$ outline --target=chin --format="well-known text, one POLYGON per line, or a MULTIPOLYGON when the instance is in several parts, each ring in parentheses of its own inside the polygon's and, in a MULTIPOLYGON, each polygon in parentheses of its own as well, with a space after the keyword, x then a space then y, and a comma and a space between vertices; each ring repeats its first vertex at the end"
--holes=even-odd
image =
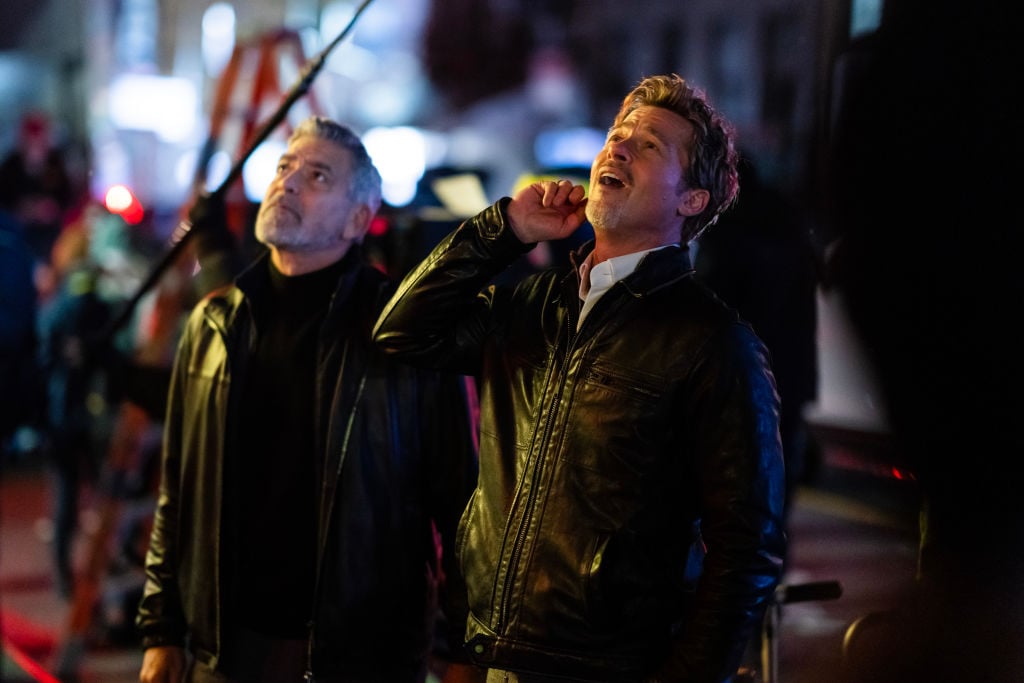
POLYGON ((615 224, 619 218, 620 212, 603 204, 596 204, 591 201, 586 205, 586 218, 595 230, 607 229, 615 224))

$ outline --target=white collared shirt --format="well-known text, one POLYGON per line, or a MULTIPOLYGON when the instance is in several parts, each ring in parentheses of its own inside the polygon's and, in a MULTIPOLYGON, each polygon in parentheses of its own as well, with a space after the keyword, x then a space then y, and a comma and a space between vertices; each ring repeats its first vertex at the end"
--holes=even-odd
POLYGON ((577 326, 578 331, 584 319, 602 295, 606 292, 618 281, 623 279, 632 273, 645 255, 649 253, 672 245, 664 246, 611 258, 592 267, 593 251, 579 268, 580 284, 579 295, 584 304, 581 310, 577 326))

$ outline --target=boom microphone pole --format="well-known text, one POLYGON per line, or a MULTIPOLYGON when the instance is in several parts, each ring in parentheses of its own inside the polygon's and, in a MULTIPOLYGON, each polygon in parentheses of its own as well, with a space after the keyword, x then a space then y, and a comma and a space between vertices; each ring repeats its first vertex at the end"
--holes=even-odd
MULTIPOLYGON (((240 175, 247 160, 256 149, 284 119, 294 103, 308 92, 314 80, 325 64, 327 56, 352 30, 360 16, 372 0, 363 0, 346 26, 326 47, 304 65, 297 80, 286 94, 277 109, 256 131, 248 148, 234 164, 223 181, 209 196, 220 199, 225 196, 230 186, 240 175)), ((128 321, 141 298, 157 283, 164 273, 177 259, 191 235, 192 224, 184 218, 172 232, 171 247, 153 268, 138 289, 126 303, 118 315, 111 320, 100 339, 107 341, 128 321)))

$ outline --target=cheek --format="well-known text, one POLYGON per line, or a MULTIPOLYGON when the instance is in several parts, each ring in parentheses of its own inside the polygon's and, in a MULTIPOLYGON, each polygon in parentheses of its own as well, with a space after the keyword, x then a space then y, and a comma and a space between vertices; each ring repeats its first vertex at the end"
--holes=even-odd
POLYGON ((322 218, 338 221, 347 213, 347 205, 343 202, 337 200, 333 197, 327 197, 309 196, 304 203, 306 212, 322 218))
POLYGON ((686 191, 686 184, 681 169, 674 165, 666 165, 660 169, 659 173, 661 178, 660 183, 661 193, 664 197, 678 200, 686 191))
MULTIPOLYGON (((598 166, 598 162, 596 158, 591 167, 589 178, 590 186, 593 187, 597 185, 599 180, 599 175, 597 170, 598 166)), ((598 157, 599 159, 601 155, 599 153, 598 157)))
POLYGON ((656 204, 661 207, 658 211, 666 215, 674 215, 681 202, 681 199, 685 192, 680 183, 674 178, 666 176, 662 176, 660 180, 656 179, 649 185, 651 189, 648 197, 652 204, 656 204))
POLYGON ((267 186, 263 196, 262 202, 265 203, 276 193, 279 188, 280 182, 280 178, 278 175, 271 179, 271 180, 267 186))

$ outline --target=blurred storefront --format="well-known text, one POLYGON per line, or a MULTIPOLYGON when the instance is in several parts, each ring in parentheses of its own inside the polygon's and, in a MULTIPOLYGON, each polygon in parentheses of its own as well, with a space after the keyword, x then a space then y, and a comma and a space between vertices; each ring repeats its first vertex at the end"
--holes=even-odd
MULTIPOLYGON (((244 176, 246 195, 255 202, 268 181, 266 157, 276 158, 290 122, 315 110, 345 121, 362 133, 385 177, 386 200, 395 212, 434 210, 416 204, 424 195, 420 182, 441 170, 474 172, 481 183, 467 203, 489 202, 508 192, 523 174, 587 167, 622 96, 642 74, 675 71, 702 85, 736 125, 742 147, 756 158, 764 176, 813 212, 819 209, 819 159, 827 128, 834 58, 856 34, 877 25, 882 0, 695 0, 685 3, 597 0, 371 0, 260 0, 238 3, 203 0, 7 0, 0 11, 6 33, 0 46, 0 151, 11 147, 21 114, 32 109, 50 114, 72 170, 98 202, 112 186, 125 185, 147 210, 147 226, 159 241, 170 234, 198 183, 215 188, 245 148, 246 133, 272 113, 310 58, 320 53, 362 9, 350 35, 332 50, 307 95, 294 105, 284 125, 252 154, 244 176)), ((877 428, 879 411, 871 378, 846 340, 840 309, 822 293, 823 398, 816 413, 877 428)), ((831 236, 823 224, 817 232, 823 257, 831 236)))
MULTIPOLYGON (((852 10, 872 3, 831 0, 766 1, 698 0, 682 4, 655 2, 497 0, 373 0, 348 39, 335 48, 311 90, 328 114, 348 121, 363 132, 376 127, 413 127, 423 132, 425 165, 499 165, 510 158, 532 172, 539 164, 531 149, 537 136, 552 129, 595 126, 602 130, 623 93, 643 74, 675 70, 702 84, 736 123, 746 147, 756 152, 765 171, 798 192, 814 173, 813 160, 831 58, 850 31, 852 10), (472 133, 500 124, 505 148, 495 149, 495 138, 472 133)), ((218 81, 236 46, 255 45, 280 29, 295 32, 308 59, 329 43, 363 3, 348 0, 264 0, 246 3, 140 0, 11 0, 4 5, 5 44, 0 45, 0 147, 8 147, 19 114, 30 107, 50 112, 69 144, 88 156, 89 181, 95 192, 117 182, 131 183, 147 206, 175 206, 187 197, 197 161, 210 132, 211 109, 218 81)), ((239 83, 239 99, 232 103, 232 117, 260 117, 276 104, 270 97, 253 113, 239 83)), ((283 89, 299 74, 296 55, 282 51, 277 59, 283 89)))

